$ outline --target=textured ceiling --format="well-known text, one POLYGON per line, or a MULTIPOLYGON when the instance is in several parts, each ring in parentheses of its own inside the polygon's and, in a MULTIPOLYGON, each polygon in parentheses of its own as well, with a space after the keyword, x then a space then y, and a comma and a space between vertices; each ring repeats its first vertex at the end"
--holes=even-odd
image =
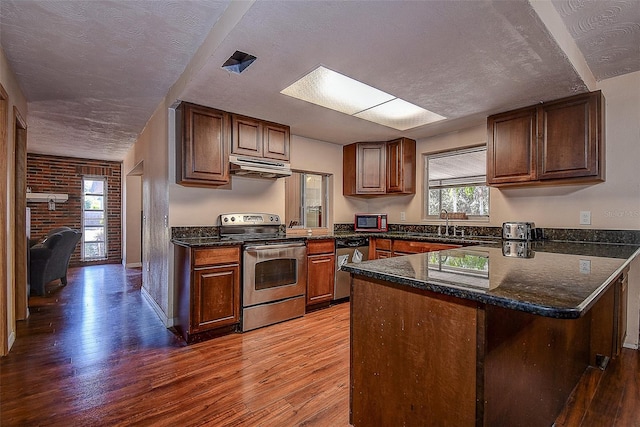
MULTIPOLYGON (((211 31, 220 30, 218 43, 206 44, 201 67, 194 70, 179 98, 208 106, 291 125, 294 134, 336 143, 408 137, 419 138, 484 121, 487 114, 586 91, 587 87, 527 0, 422 1, 256 1, 233 27, 228 27, 223 15, 232 1, 146 0, 88 1, 0 0, 0 43, 28 101, 28 151, 109 160, 121 160, 159 104, 211 31), (447 117, 445 121, 400 133, 392 129, 284 96, 279 91, 320 64, 447 117), (239 76, 219 68, 236 49, 255 55, 258 59, 239 76)), ((597 80, 639 70, 640 1, 636 0, 553 0, 555 6, 597 80)))
POLYGON ((197 49, 230 1, 184 1, 62 1, 0 0, 0 40, 7 59, 28 101, 28 150, 32 152, 49 153, 79 157, 121 160, 167 92, 181 74, 197 49))
POLYGON ((601 80, 640 70, 640 0, 600 0, 596 1, 576 0, 553 0, 553 4, 563 20, 568 30, 576 42, 595 78, 601 80))

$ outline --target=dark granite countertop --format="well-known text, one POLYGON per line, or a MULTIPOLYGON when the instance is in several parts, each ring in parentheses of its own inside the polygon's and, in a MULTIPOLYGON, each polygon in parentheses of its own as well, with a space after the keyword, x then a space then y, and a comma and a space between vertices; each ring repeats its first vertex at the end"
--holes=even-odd
POLYGON ((631 245, 540 241, 531 243, 529 259, 503 255, 503 245, 498 242, 450 250, 368 261, 342 266, 342 270, 363 276, 479 302, 555 318, 579 318, 586 312, 621 272, 640 252, 640 245, 631 245))
MULTIPOLYGON (((464 246, 482 244, 499 241, 496 237, 473 236, 438 236, 437 234, 421 233, 394 232, 378 233, 349 232, 335 232, 330 234, 310 235, 284 235, 276 239, 272 238, 268 240, 309 240, 340 239, 356 237, 364 237, 385 238, 442 243, 460 244, 464 246)), ((188 247, 210 247, 234 245, 240 245, 244 243, 242 240, 235 239, 221 238, 217 236, 192 236, 188 237, 175 237, 171 239, 171 242, 178 245, 188 247)))

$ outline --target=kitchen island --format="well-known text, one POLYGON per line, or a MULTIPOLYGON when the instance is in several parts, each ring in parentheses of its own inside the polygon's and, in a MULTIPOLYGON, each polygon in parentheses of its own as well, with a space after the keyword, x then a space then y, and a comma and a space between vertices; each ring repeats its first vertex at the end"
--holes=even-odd
POLYGON ((351 297, 351 424, 357 427, 373 425, 442 426, 505 425, 552 426, 588 365, 605 367, 608 360, 618 354, 626 331, 626 274, 629 264, 639 253, 639 246, 544 242, 534 242, 516 257, 499 243, 350 264, 342 268, 352 274, 351 297))

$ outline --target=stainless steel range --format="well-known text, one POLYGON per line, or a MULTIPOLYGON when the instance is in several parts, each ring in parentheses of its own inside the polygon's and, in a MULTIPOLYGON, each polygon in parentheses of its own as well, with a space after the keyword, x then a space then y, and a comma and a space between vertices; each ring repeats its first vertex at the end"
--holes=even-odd
POLYGON ((220 235, 222 239, 230 239, 243 241, 242 330, 247 331, 304 315, 305 311, 306 276, 306 246, 303 240, 288 239, 281 229, 280 217, 274 214, 260 213, 231 213, 219 215, 220 235))

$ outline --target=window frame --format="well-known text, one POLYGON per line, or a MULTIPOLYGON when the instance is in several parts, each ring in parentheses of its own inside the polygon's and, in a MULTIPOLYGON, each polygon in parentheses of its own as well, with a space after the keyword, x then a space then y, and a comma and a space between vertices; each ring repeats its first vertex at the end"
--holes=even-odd
POLYGON ((320 172, 300 170, 292 170, 292 172, 300 175, 300 207, 301 211, 299 213, 302 223, 292 227, 289 227, 290 218, 285 218, 287 228, 318 229, 328 229, 330 222, 330 202, 331 180, 332 174, 324 172, 320 172), (323 223, 320 227, 310 226, 307 223, 307 219, 305 214, 306 196, 305 198, 306 181, 305 179, 306 175, 318 175, 322 177, 322 186, 324 190, 322 197, 324 219, 323 223))
MULTIPOLYGON (((423 165, 422 212, 423 221, 441 220, 439 213, 434 215, 429 215, 429 178, 428 163, 430 158, 435 157, 454 156, 452 155, 461 154, 482 150, 487 151, 487 144, 480 144, 469 146, 452 148, 434 152, 424 153, 422 155, 423 165)), ((486 181, 486 163, 485 166, 485 181, 484 185, 487 189, 488 204, 487 215, 468 215, 468 219, 462 221, 490 222, 490 188, 486 181)))
POLYGON ((82 177, 81 183, 82 187, 81 192, 82 199, 81 204, 81 222, 82 234, 81 257, 81 261, 100 261, 108 259, 108 217, 107 213, 108 209, 108 180, 106 176, 92 175, 86 175, 82 177), (103 212, 104 225, 102 225, 103 231, 103 241, 87 241, 86 238, 87 235, 86 228, 97 228, 101 226, 90 225, 86 225, 85 220, 85 212, 99 212, 103 212), (86 243, 104 243, 104 257, 88 257, 86 254, 86 243), (85 196, 100 196, 103 198, 102 203, 102 210, 97 210, 93 209, 89 210, 85 210, 85 196), (103 181, 103 190, 102 194, 94 193, 85 193, 85 181, 103 181))

